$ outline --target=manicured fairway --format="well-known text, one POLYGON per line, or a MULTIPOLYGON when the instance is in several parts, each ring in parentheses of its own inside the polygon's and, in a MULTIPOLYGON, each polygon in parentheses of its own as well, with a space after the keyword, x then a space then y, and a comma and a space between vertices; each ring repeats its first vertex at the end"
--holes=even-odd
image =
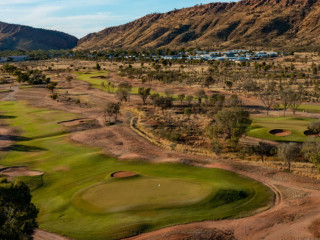
POLYGON ((288 141, 301 142, 305 141, 308 137, 304 133, 307 129, 308 124, 316 119, 293 117, 285 117, 287 118, 279 117, 265 117, 261 118, 252 118, 253 122, 247 134, 247 135, 252 137, 270 140, 281 141, 288 141), (281 129, 286 130, 291 132, 291 134, 287 136, 275 136, 269 132, 274 129, 281 129))
POLYGON ((45 172, 42 185, 40 177, 20 177, 32 187, 33 201, 40 209, 38 220, 41 228, 77 239, 117 239, 175 224, 186 223, 196 221, 241 217, 265 209, 271 205, 274 195, 270 189, 260 183, 225 170, 200 168, 179 164, 152 164, 136 161, 119 161, 103 154, 100 149, 86 147, 70 142, 64 128, 56 122, 74 119, 80 117, 74 115, 52 110, 33 108, 21 102, 1 102, 2 120, 20 130, 23 138, 13 146, 11 151, 3 155, 0 161, 0 165, 11 166, 28 166, 33 170, 37 170, 45 172), (137 173, 137 176, 121 179, 110 178, 111 174, 118 171, 129 171, 137 173))
MULTIPOLYGON (((108 72, 106 71, 102 71, 100 72, 92 72, 88 73, 78 72, 74 73, 77 75, 77 79, 89 83, 91 87, 99 89, 103 91, 108 91, 107 88, 102 86, 101 84, 104 83, 106 87, 108 81, 107 77, 106 79, 100 78, 101 76, 106 77, 108 76, 108 72)), ((131 90, 131 94, 136 95, 138 95, 138 87, 133 87, 131 90)), ((157 93, 161 96, 165 96, 165 94, 166 93, 162 92, 151 91, 151 94, 156 93, 157 93)), ((174 101, 178 99, 178 96, 174 94, 173 97, 174 101)), ((112 89, 112 93, 114 93, 118 90, 117 89, 116 87, 112 89)))
MULTIPOLYGON (((106 77, 108 76, 108 72, 106 71, 101 71, 99 72, 92 72, 88 73, 78 72, 74 73, 77 75, 77 79, 88 83, 92 86, 91 87, 99 89, 105 91, 107 91, 107 88, 102 86, 101 84, 104 83, 106 87, 108 81, 107 77, 106 79, 100 77, 106 77)), ((131 91, 132 94, 138 94, 138 89, 137 87, 133 87, 131 91)), ((116 87, 115 87, 112 92, 115 93, 117 89, 116 87)))
MULTIPOLYGON (((298 111, 302 112, 301 111, 309 113, 320 113, 320 104, 302 104, 298 107, 297 111, 298 111)), ((291 113, 291 110, 288 110, 287 113, 291 113)), ((281 114, 283 114, 281 110, 280 113, 281 114)))

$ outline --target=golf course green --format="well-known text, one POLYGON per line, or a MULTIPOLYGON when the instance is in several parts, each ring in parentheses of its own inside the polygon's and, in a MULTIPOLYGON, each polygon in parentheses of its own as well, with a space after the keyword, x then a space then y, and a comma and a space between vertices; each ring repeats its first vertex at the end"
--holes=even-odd
POLYGON ((33 201, 40 210, 38 220, 40 228, 76 239, 96 240, 103 239, 118 239, 126 237, 172 225, 197 221, 244 217, 269 208, 273 204, 274 194, 268 187, 256 181, 229 171, 218 169, 212 169, 169 163, 153 164, 141 161, 120 161, 104 154, 101 149, 81 145, 70 141, 68 131, 57 122, 72 120, 81 117, 77 115, 55 110, 34 108, 22 102, 0 102, 1 116, 1 121, 20 131, 21 138, 5 153, 1 155, 0 166, 28 166, 32 170, 44 171, 44 177, 17 177, 25 181, 32 189, 33 201), (138 175, 125 178, 112 178, 111 174, 120 171, 130 171, 138 175))
POLYGON ((143 210, 159 208, 171 208, 185 206, 200 202, 210 195, 212 191, 209 185, 172 179, 160 178, 154 178, 137 176, 132 179, 110 179, 107 181, 90 187, 82 191, 76 195, 76 199, 81 201, 75 204, 77 204, 85 209, 89 209, 93 212, 114 212, 128 210, 143 210))
POLYGON ((304 133, 307 129, 309 123, 316 119, 297 117, 259 117, 257 118, 252 118, 252 124, 247 133, 248 136, 258 138, 269 140, 277 141, 290 142, 304 142, 308 137, 304 133), (279 136, 272 134, 272 130, 281 130, 288 131, 288 134, 284 136, 279 136))

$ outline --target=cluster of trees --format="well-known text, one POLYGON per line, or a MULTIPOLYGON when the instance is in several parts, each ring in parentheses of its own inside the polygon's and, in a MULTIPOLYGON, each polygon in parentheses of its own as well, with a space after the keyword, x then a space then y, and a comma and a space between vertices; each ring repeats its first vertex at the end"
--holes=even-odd
POLYGON ((105 122, 107 121, 107 117, 108 117, 108 121, 110 125, 111 123, 111 118, 114 117, 114 122, 117 122, 117 118, 120 113, 120 109, 121 103, 115 103, 109 102, 104 109, 104 114, 105 122))
POLYGON ((0 177, 0 239, 7 239, 18 240, 22 239, 31 240, 33 235, 34 231, 38 226, 36 219, 39 211, 31 201, 31 196, 30 191, 27 185, 22 182, 17 181, 13 183, 8 181, 5 177, 0 177))
POLYGON ((4 64, 1 70, 7 73, 11 74, 14 76, 16 76, 16 80, 20 83, 27 83, 31 85, 40 84, 46 84, 50 83, 51 79, 49 78, 39 70, 32 70, 24 71, 20 69, 16 66, 8 64, 4 64))
POLYGON ((249 113, 240 107, 234 107, 230 108, 224 108, 217 112, 217 113, 214 117, 214 122, 206 128, 207 134, 209 138, 213 140, 213 149, 216 150, 221 148, 221 140, 228 142, 228 147, 232 149, 236 149, 238 145, 239 141, 243 134, 245 134, 252 121, 250 120, 249 113))

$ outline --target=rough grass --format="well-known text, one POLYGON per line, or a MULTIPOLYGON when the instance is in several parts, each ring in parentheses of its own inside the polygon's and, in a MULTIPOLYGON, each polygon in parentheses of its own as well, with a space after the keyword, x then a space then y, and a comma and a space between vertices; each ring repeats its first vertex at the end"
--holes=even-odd
POLYGON ((263 117, 261 118, 253 118, 252 124, 247 133, 247 135, 252 137, 270 140, 279 141, 290 142, 288 141, 297 142, 304 142, 308 137, 304 133, 307 129, 308 124, 315 119, 295 117, 263 117), (291 132, 291 134, 287 136, 275 136, 269 132, 274 129, 280 129, 287 130, 291 132))
MULTIPOLYGON (((3 155, 0 164, 8 166, 22 165, 27 166, 31 169, 45 172, 43 183, 38 179, 25 179, 32 187, 33 201, 40 210, 38 221, 41 228, 77 239, 117 239, 175 224, 212 219, 233 218, 247 215, 270 206, 274 196, 271 190, 257 182, 228 171, 216 169, 207 169, 178 164, 152 164, 136 161, 119 161, 101 153, 100 149, 85 147, 70 142, 64 128, 56 122, 73 119, 79 116, 62 112, 44 109, 36 109, 20 102, 1 102, 0 107, 3 112, 3 116, 14 116, 3 120, 20 130, 25 139, 19 142, 20 148, 9 152, 3 155), (186 198, 198 194, 208 194, 206 198, 198 199, 192 204, 185 204, 185 200, 179 207, 171 205, 148 208, 115 211, 111 213, 93 212, 74 203, 74 200, 81 191, 108 182, 110 174, 120 170, 131 171, 153 179, 167 179, 173 185, 181 182, 188 183, 190 187, 180 185, 175 188, 177 198, 182 199, 178 192, 182 188, 181 194, 186 194, 186 198), (214 191, 197 191, 197 186, 201 186, 205 189, 214 189, 214 191), (194 183, 195 188, 189 184, 194 183)), ((134 177, 123 180, 129 185, 123 185, 122 193, 126 187, 135 195, 135 189, 134 177)), ((109 188, 102 194, 106 196, 119 194, 117 188, 109 188)), ((150 202, 154 201, 154 206, 158 205, 156 200, 151 200, 152 192, 148 193, 148 187, 142 191, 149 195, 150 202)), ((131 204, 131 198, 122 199, 122 206, 127 201, 131 204)), ((92 199, 98 192, 87 192, 92 199)))

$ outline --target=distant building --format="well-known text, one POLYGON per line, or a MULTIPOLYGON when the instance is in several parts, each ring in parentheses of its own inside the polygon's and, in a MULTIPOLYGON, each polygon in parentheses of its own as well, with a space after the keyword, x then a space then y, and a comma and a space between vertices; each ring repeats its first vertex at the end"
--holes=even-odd
POLYGON ((29 60, 29 56, 25 55, 21 55, 19 56, 10 56, 8 57, 8 61, 16 62, 20 62, 29 60))

